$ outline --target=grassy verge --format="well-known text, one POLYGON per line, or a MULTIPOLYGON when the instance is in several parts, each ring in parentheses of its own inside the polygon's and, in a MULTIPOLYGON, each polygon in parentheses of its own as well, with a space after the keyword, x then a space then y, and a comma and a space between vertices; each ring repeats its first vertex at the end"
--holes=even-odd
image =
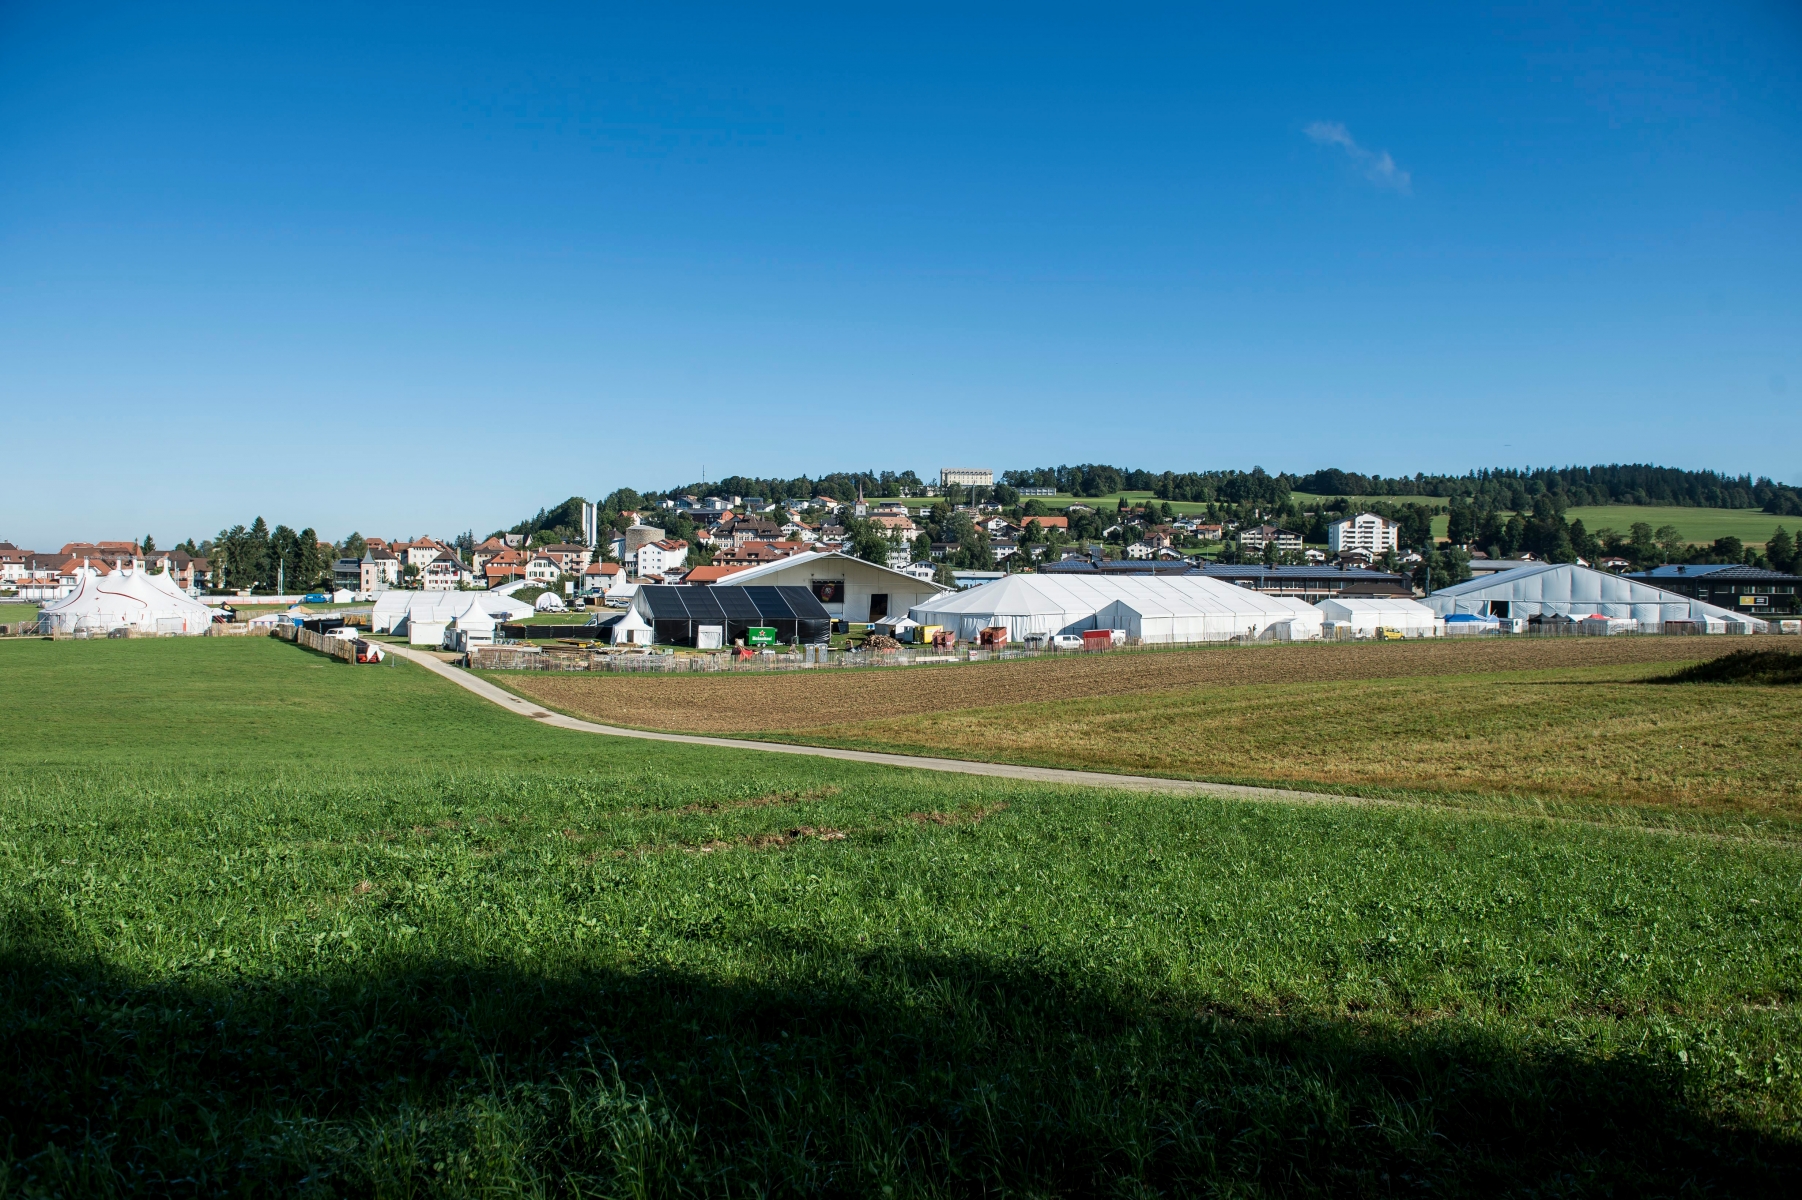
POLYGON ((1800 860, 1787 849, 1421 810, 1259 805, 1033 786, 586 736, 525 723, 409 665, 351 668, 264 638, 0 645, 0 715, 23 734, 0 750, 0 1191, 469 1195, 560 1192, 1133 1193, 1780 1191, 1802 1165, 1800 860))

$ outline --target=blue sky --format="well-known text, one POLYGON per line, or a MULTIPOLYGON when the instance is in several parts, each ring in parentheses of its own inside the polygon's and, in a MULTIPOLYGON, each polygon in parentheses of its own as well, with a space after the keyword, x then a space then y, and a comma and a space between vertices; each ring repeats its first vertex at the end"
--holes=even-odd
POLYGON ((256 516, 340 535, 486 532, 563 498, 723 475, 1099 461, 1146 467, 1461 471, 1479 466, 1644 461, 1802 479, 1802 12, 1794 4, 1421 6, 1270 5, 1223 16, 1192 7, 698 7, 78 5, 0 6, 0 424, 9 447, 0 536, 31 547, 152 532, 163 544, 256 516))

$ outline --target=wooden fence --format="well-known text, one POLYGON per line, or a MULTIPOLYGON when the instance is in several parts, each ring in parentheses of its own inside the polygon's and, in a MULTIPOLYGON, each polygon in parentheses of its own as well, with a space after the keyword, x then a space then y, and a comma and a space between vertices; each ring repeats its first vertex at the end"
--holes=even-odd
POLYGON ((352 664, 357 662, 355 641, 351 639, 330 637, 290 624, 276 626, 271 635, 352 664))

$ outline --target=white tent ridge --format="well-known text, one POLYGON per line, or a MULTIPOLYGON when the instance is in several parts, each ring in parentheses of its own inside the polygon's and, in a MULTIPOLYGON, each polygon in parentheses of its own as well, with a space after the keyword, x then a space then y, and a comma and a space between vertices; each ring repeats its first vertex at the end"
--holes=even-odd
POLYGON ((1314 607, 1321 612, 1325 621, 1347 627, 1356 637, 1372 637, 1379 628, 1395 630, 1408 637, 1441 636, 1444 632, 1443 619, 1430 607, 1416 600, 1398 597, 1336 597, 1320 601, 1314 607))
POLYGON ((1064 576, 1019 574, 962 592, 947 593, 910 608, 907 615, 919 624, 941 625, 961 640, 975 640, 981 629, 1005 625, 1010 640, 1095 629, 1120 629, 1143 643, 1213 642, 1245 637, 1260 640, 1302 640, 1320 637, 1323 617, 1315 608, 1291 598, 1260 593, 1206 576, 1064 576))
POLYGON ((378 595, 371 615, 371 630, 375 633, 407 633, 411 623, 447 625, 466 613, 476 610, 496 619, 511 620, 531 615, 534 609, 530 604, 491 592, 427 591, 386 590, 378 595))
POLYGON ((151 574, 141 570, 122 569, 106 576, 86 566, 78 571, 77 587, 69 596, 41 608, 39 615, 40 628, 48 632, 108 633, 123 627, 142 634, 205 634, 212 623, 212 610, 177 587, 167 573, 151 574))
POLYGON ((1571 564, 1535 564, 1439 589, 1424 602, 1442 616, 1461 614, 1510 617, 1557 616, 1579 619, 1593 615, 1638 621, 1641 630, 1656 631, 1672 621, 1691 622, 1708 632, 1763 633, 1764 621, 1639 581, 1571 564))

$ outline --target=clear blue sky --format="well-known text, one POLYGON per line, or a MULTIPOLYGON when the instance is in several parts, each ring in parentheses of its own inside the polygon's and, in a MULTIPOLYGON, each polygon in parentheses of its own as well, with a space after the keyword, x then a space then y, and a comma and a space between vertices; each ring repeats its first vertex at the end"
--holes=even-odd
POLYGON ((0 430, 0 536, 39 549, 79 537, 200 537, 258 514, 325 534, 489 531, 567 496, 741 474, 1102 462, 1125 466, 1454 471, 1489 465, 1643 461, 1802 478, 1802 5, 1718 3, 1559 6, 1261 5, 1227 16, 1180 8, 850 6, 672 11, 672 6, 0 5, 0 430))

